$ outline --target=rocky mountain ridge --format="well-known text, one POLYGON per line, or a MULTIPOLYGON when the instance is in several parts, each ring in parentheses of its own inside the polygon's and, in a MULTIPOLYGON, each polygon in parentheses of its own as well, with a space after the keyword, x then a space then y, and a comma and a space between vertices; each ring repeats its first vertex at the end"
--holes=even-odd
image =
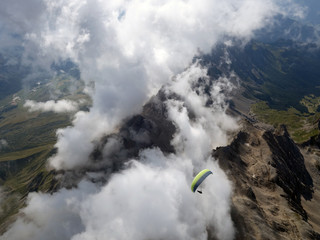
POLYGON ((300 148, 293 142, 284 126, 273 130, 261 128, 245 121, 242 128, 230 145, 213 150, 213 157, 219 161, 219 165, 227 172, 229 179, 234 183, 234 194, 232 198, 233 205, 232 216, 238 231, 236 239, 319 239, 319 219, 320 215, 318 198, 320 193, 318 186, 319 182, 319 172, 314 163, 320 161, 319 156, 300 148))

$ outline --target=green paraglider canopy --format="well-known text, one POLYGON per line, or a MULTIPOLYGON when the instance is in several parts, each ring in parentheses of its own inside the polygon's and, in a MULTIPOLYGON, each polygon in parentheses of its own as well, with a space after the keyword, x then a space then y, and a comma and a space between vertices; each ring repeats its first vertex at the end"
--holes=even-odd
MULTIPOLYGON (((193 181, 191 185, 191 189, 194 193, 196 190, 203 181, 211 174, 213 173, 208 169, 203 169, 205 170, 200 171, 196 176, 193 181)), ((200 193, 202 193, 201 191, 200 193)))

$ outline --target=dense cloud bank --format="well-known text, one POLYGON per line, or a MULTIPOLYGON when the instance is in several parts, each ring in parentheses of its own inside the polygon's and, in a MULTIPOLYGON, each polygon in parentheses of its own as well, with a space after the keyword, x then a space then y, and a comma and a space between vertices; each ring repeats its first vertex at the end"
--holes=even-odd
MULTIPOLYGON (((49 66, 53 61, 69 58, 80 66, 81 76, 89 86, 94 82, 94 90, 88 91, 91 95, 93 102, 89 112, 76 112, 72 127, 58 130, 57 154, 48 160, 51 167, 59 170, 79 168, 88 164, 88 157, 93 149, 93 142, 115 130, 124 118, 140 111, 146 100, 163 86, 167 92, 179 95, 179 99, 167 100, 168 118, 175 124, 177 131, 172 142, 176 152, 165 156, 158 148, 142 150, 136 159, 128 159, 125 170, 112 175, 106 185, 98 186, 84 179, 76 189, 63 189, 53 194, 30 193, 28 197, 28 205, 20 211, 23 213, 4 235, 4 239, 190 239, 207 239, 208 229, 219 239, 233 239, 235 231, 230 215, 230 199, 233 187, 210 154, 213 148, 226 144, 228 139, 227 132, 237 130, 237 121, 226 114, 226 98, 235 86, 230 81, 232 74, 215 79, 208 96, 203 86, 193 88, 200 77, 207 84, 210 80, 206 68, 200 67, 198 63, 191 64, 193 57, 202 52, 209 52, 216 43, 230 36, 249 41, 254 31, 270 23, 274 15, 282 11, 273 0, 244 0, 152 1, 130 0, 100 1, 68 0, 50 1, 32 0, 28 1, 16 0, 0 2, 1 31, 6 32, 10 29, 21 36, 25 49, 25 61, 33 65, 49 66), (210 168, 214 174, 207 179, 203 195, 191 193, 190 184, 195 174, 203 168, 210 168), (209 99, 212 103, 209 108, 206 104, 209 99)), ((31 109, 37 108, 55 111, 60 102, 35 103, 27 102, 31 109)), ((13 35, 7 34, 5 39, 10 39, 13 35)))
POLYGON ((196 63, 177 76, 173 82, 165 87, 167 92, 174 92, 180 94, 187 93, 178 100, 167 100, 169 119, 175 124, 177 131, 172 142, 176 150, 175 154, 163 154, 158 148, 146 149, 140 152, 139 157, 128 161, 124 170, 111 176, 107 184, 102 186, 98 186, 85 180, 80 183, 78 188, 70 190, 62 189, 53 195, 34 193, 29 195, 28 206, 21 211, 25 214, 18 219, 4 235, 5 239, 43 239, 44 235, 48 239, 104 239, 107 235, 109 239, 207 239, 208 229, 220 239, 233 239, 235 231, 230 215, 230 205, 232 186, 224 173, 210 154, 213 148, 227 143, 226 132, 236 130, 238 126, 235 120, 225 114, 226 107, 225 102, 226 94, 234 88, 226 76, 216 80, 213 84, 210 96, 204 94, 204 86, 195 89, 191 87, 201 78, 205 81, 210 81, 205 70, 196 63), (211 168, 214 174, 208 178, 203 186, 203 195, 195 194, 190 189, 190 184, 195 174, 203 168, 211 168), (211 108, 205 107, 209 97, 214 101, 211 108), (193 112, 193 119, 189 118, 189 112, 193 112))

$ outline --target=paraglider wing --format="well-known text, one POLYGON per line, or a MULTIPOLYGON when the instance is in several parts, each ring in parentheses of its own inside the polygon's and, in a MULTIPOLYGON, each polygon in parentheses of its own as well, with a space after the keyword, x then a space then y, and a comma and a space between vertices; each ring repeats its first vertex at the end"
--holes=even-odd
POLYGON ((213 173, 208 169, 203 169, 205 170, 200 171, 196 176, 193 181, 191 185, 191 189, 194 193, 198 187, 206 178, 207 177, 211 174, 213 173))

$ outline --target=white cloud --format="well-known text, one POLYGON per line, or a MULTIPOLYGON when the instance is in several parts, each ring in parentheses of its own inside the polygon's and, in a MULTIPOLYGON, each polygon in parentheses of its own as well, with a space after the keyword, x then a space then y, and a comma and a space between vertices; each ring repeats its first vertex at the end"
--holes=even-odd
POLYGON ((290 17, 290 18, 301 19, 305 18, 308 12, 308 7, 309 3, 305 3, 304 1, 299 3, 300 0, 283 0, 279 2, 280 8, 281 9, 279 9, 282 15, 290 17))
POLYGON ((31 100, 26 100, 24 107, 29 108, 27 109, 31 112, 36 111, 48 112, 50 111, 58 113, 74 112, 78 111, 79 105, 79 103, 74 101, 68 100, 66 100, 62 99, 64 100, 53 101, 55 100, 50 100, 46 102, 38 102, 31 100))
POLYGON ((184 159, 173 155, 166 157, 157 149, 143 151, 142 156, 145 162, 141 163, 134 161, 130 162, 130 168, 120 173, 113 175, 108 184, 98 190, 92 183, 82 182, 77 189, 69 190, 64 189, 52 195, 33 193, 29 195, 28 205, 23 211, 24 215, 15 222, 3 237, 7 239, 60 239, 86 240, 97 239, 122 239, 138 240, 143 239, 207 239, 206 227, 210 227, 216 232, 220 239, 232 239, 234 232, 232 223, 229 214, 229 208, 231 189, 230 184, 223 172, 219 169, 218 165, 211 160, 203 164, 213 170, 214 174, 207 179, 203 195, 197 195, 191 192, 190 185, 192 178, 192 164, 184 159))
POLYGON ((42 22, 41 18, 45 9, 45 3, 41 0, 29 0, 27 5, 24 0, 2 0, 0 3, 0 51, 14 46, 21 45, 22 41, 21 40, 26 32, 39 28, 39 24, 42 22))
POLYGON ((71 169, 88 164, 88 155, 92 152, 93 146, 92 136, 100 136, 104 134, 105 130, 115 126, 117 123, 109 121, 106 117, 99 112, 91 110, 91 113, 79 111, 75 114, 74 121, 74 126, 61 129, 57 131, 58 140, 55 146, 59 149, 59 154, 54 156, 49 159, 50 166, 56 169, 71 169))
POLYGON ((0 150, 4 149, 4 148, 8 147, 8 142, 4 139, 0 139, 0 150))
POLYGON ((236 120, 225 113, 227 107, 226 100, 233 89, 236 88, 231 82, 229 78, 235 76, 232 72, 229 77, 224 76, 213 81, 207 75, 207 69, 202 67, 195 63, 185 71, 177 76, 171 84, 167 87, 168 91, 173 91, 181 96, 183 100, 169 100, 167 104, 169 108, 169 117, 179 128, 180 133, 174 138, 173 143, 176 144, 176 148, 183 147, 180 152, 189 153, 195 158, 205 159, 206 155, 210 153, 211 149, 227 144, 228 141, 226 132, 236 130, 238 127, 236 120), (210 85, 210 81, 212 81, 210 95, 205 94, 205 87, 210 85), (200 77, 203 83, 196 88, 195 87, 200 77), (189 119, 189 111, 195 115, 195 119, 189 119), (213 102, 210 107, 205 107, 209 99, 213 102), (189 138, 190 142, 185 142, 185 146, 180 143, 189 138), (196 151, 198 145, 200 151, 196 151))
POLYGON ((79 184, 78 189, 70 191, 63 189, 52 196, 50 194, 34 193, 30 193, 28 196, 28 206, 22 210, 23 214, 2 237, 2 239, 11 240, 15 240, 22 239, 20 240, 35 239, 35 240, 46 239, 50 240, 57 239, 70 239, 75 234, 83 230, 84 227, 78 214, 77 209, 77 202, 82 201, 90 195, 94 193, 96 189, 94 185, 86 182, 79 184))

